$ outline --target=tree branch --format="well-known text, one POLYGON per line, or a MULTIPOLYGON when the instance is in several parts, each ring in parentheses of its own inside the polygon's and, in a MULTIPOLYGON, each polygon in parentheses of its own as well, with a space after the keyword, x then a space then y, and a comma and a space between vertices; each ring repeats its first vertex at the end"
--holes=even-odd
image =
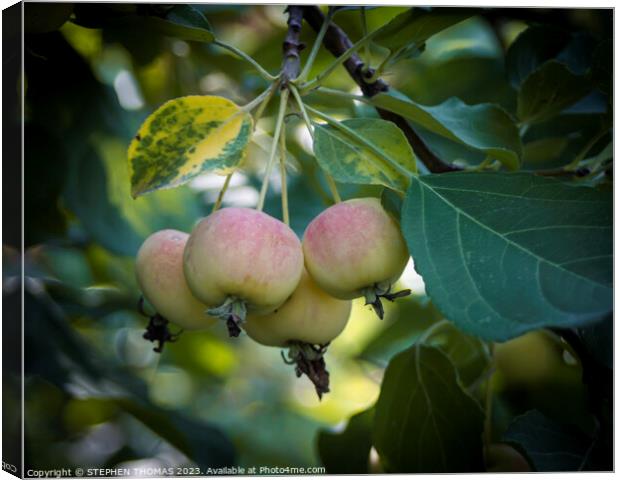
POLYGON ((300 72, 300 53, 306 46, 299 41, 303 17, 303 7, 296 5, 289 5, 285 11, 289 13, 288 23, 288 30, 283 45, 283 59, 281 81, 281 88, 286 88, 289 82, 299 76, 300 72))
MULTIPOLYGON (((431 151, 422 139, 402 116, 377 107, 377 111, 383 119, 393 122, 402 130, 416 155, 432 173, 441 173, 461 170, 461 168, 444 162, 431 151)), ((369 98, 379 93, 388 91, 389 85, 383 80, 379 78, 374 83, 367 83, 366 79, 371 78, 374 73, 372 68, 364 69, 364 63, 357 54, 353 54, 343 65, 357 85, 361 88, 363 95, 369 98)), ((347 35, 342 29, 332 22, 326 32, 323 41, 325 48, 336 57, 340 56, 353 45, 347 35)), ((319 31, 325 19, 324 15, 317 6, 304 6, 303 11, 303 17, 306 21, 315 31, 319 31)))

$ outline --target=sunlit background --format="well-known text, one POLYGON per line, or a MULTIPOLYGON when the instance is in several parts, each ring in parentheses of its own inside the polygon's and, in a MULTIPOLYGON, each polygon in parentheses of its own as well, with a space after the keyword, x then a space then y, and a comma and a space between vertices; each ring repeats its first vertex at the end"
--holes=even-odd
MULTIPOLYGON (((332 391, 319 401, 311 383, 304 377, 297 379, 291 366, 284 365, 279 349, 263 347, 246 338, 229 339, 223 324, 204 332, 185 332, 159 356, 142 336, 147 320, 135 311, 139 294, 134 276, 134 256, 144 238, 160 228, 187 230, 210 211, 225 178, 210 173, 178 188, 131 199, 126 150, 141 121, 164 101, 181 95, 200 94, 220 95, 244 105, 268 86, 244 63, 218 47, 163 37, 148 31, 88 28, 67 21, 58 32, 29 34, 26 40, 26 143, 25 148, 26 252, 26 464, 40 469, 67 465, 100 467, 160 467, 197 463, 210 464, 306 466, 321 465, 315 444, 319 429, 342 429, 349 417, 376 402, 385 363, 367 349, 390 325, 425 302, 423 282, 409 262, 400 286, 414 290, 414 297, 387 305, 387 317, 382 323, 362 301, 356 301, 346 331, 332 343, 326 357, 332 391)), ((386 80, 418 102, 432 105, 455 95, 467 102, 493 101, 514 109, 515 94, 503 76, 503 50, 526 25, 508 21, 498 31, 476 16, 431 38, 422 57, 400 63, 386 74, 386 80), (437 74, 452 70, 459 75, 437 74)), ((273 73, 277 72, 286 22, 283 6, 219 6, 200 6, 220 37, 253 56, 273 73)), ((312 156, 309 136, 300 119, 293 116, 287 122, 289 189, 292 228, 301 236, 308 222, 330 203, 329 191, 312 156)), ((244 170, 234 175, 223 206, 255 206, 275 113, 272 105, 258 125, 244 170)), ((548 367, 565 371, 554 394, 580 393, 579 370, 570 359, 555 365, 564 348, 535 337, 553 358, 548 367)), ((4 245, 4 295, 20 295, 12 278, 20 268, 16 249, 4 245)), ((367 107, 318 96, 314 102, 341 117, 368 113, 367 107)), ((338 22, 354 40, 362 35, 358 12, 339 13, 338 22)), ((280 218, 280 179, 274 173, 266 205, 267 212, 280 218)), ((369 28, 374 28, 403 10, 399 7, 368 10, 369 28)), ((357 88, 342 69, 331 76, 327 85, 356 93, 357 88)), ((379 188, 338 185, 344 198, 380 194, 379 188)), ((331 55, 322 51, 312 71, 317 72, 328 64, 331 55)), ((315 34, 306 25, 301 37, 310 47, 315 34)), ((564 407, 572 412, 584 407, 580 399, 564 407)), ((19 399, 18 381, 4 385, 19 399)), ((375 64, 383 57, 380 48, 369 52, 375 64)), ((96 10, 100 5, 81 4, 78 8, 96 10)), ((525 404, 521 395, 512 406, 525 404)), ((123 4, 111 4, 113 8, 131 8, 123 4)))

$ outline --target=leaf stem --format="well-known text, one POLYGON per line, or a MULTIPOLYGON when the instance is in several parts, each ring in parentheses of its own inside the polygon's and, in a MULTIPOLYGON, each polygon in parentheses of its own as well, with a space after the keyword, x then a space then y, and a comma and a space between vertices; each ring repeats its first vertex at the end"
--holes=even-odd
POLYGON ((411 172, 383 152, 372 143, 342 123, 330 116, 311 107, 306 106, 306 109, 318 117, 324 120, 336 129, 341 131, 351 138, 353 138, 361 143, 375 154, 386 162, 401 174, 408 178, 412 176, 412 173, 417 173, 417 169, 413 172, 411 172))
POLYGON ((275 90, 276 84, 278 83, 274 82, 265 90, 255 98, 251 101, 239 108, 245 112, 250 112, 259 105, 259 109, 257 112, 259 118, 267 104, 271 98, 275 90))
POLYGON ((281 185, 281 190, 282 212, 283 220, 286 225, 290 225, 290 222, 288 205, 287 182, 286 167, 285 163, 286 159, 286 129, 282 127, 280 135, 280 163, 281 185))
POLYGON ((274 136, 271 148, 268 162, 264 176, 258 203, 256 209, 262 212, 269 182, 269 178, 272 171, 277 149, 279 136, 284 122, 284 116, 286 111, 289 89, 284 89, 281 94, 279 110, 274 133, 274 136))
POLYGON ((382 75, 385 68, 391 60, 395 57, 397 52, 390 52, 390 54, 384 58, 384 59, 381 63, 375 70, 369 79, 363 78, 366 82, 371 84, 377 81, 382 75))
POLYGON ((311 51, 307 59, 302 71, 298 77, 294 82, 295 84, 301 83, 305 81, 312 67, 320 48, 322 44, 323 39, 331 21, 333 14, 332 10, 330 9, 322 24, 321 28, 318 33, 314 43, 311 51))
POLYGON ((322 170, 325 176, 328 187, 333 198, 335 203, 339 203, 342 201, 339 193, 337 189, 337 186, 332 176, 329 174, 324 170, 322 170))
POLYGON ((234 171, 233 171, 226 176, 224 183, 220 191, 216 201, 213 207, 212 212, 213 213, 219 209, 221 205, 224 196, 227 190, 234 171))
POLYGON ((278 77, 272 75, 265 69, 255 60, 251 56, 234 46, 226 43, 220 40, 216 40, 211 43, 220 47, 228 50, 232 52, 242 59, 251 64, 263 78, 269 81, 275 81, 278 77))
MULTIPOLYGON (((309 117, 304 103, 297 89, 294 85, 290 85, 290 89, 298 105, 310 136, 314 141, 314 133, 311 121, 309 117)), ((327 183, 335 203, 339 203, 342 201, 335 182, 331 175, 323 169, 321 168, 326 178, 327 183)))
POLYGON ((602 129, 582 148, 573 161, 566 165, 562 168, 567 171, 571 171, 576 170, 581 162, 586 156, 587 154, 594 146, 608 131, 608 129, 602 129))
POLYGON ((443 319, 431 325, 430 325, 418 339, 415 345, 420 345, 425 344, 434 333, 444 327, 450 324, 449 320, 443 319))
POLYGON ((314 134, 311 121, 306 110, 305 105, 297 89, 293 84, 290 87, 291 92, 297 103, 301 112, 304 121, 311 137, 314 139, 314 134))
POLYGON ((314 79, 300 86, 302 93, 305 93, 319 86, 323 80, 328 76, 339 66, 354 54, 374 37, 380 30, 376 30, 364 36, 354 44, 341 55, 335 58, 329 66, 315 77, 314 79))
POLYGON ((351 100, 355 100, 369 104, 372 104, 372 100, 366 97, 339 90, 326 87, 318 87, 314 92, 322 93, 328 95, 335 96, 351 100))

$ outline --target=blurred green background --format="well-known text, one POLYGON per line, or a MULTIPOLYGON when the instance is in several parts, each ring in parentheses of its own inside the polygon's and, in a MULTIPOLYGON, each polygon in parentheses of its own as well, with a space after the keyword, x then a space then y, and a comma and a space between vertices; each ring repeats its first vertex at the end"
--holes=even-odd
MULTIPOLYGON (((199 94, 221 95, 244 105, 268 86, 246 64, 215 46, 179 40, 137 27, 123 29, 105 21, 108 15, 137 8, 129 4, 26 4, 25 50, 25 333, 25 415, 26 465, 30 468, 207 465, 321 466, 316 441, 320 429, 342 429, 350 416, 371 407, 377 399, 386 358, 380 347, 386 332, 401 322, 425 327, 437 314, 425 299, 423 285, 410 263, 400 283, 416 292, 414 297, 389 305, 386 321, 381 322, 358 300, 345 332, 331 344, 326 358, 331 377, 331 392, 320 402, 307 378, 297 379, 277 349, 259 346, 244 336, 237 340, 228 339, 224 324, 207 331, 185 333, 159 356, 142 336, 147 321, 135 311, 139 294, 133 272, 133 258, 142 241, 156 230, 169 227, 189 232, 196 221, 209 212, 224 178, 208 173, 185 186, 131 199, 126 148, 144 118, 166 100, 179 96, 199 94)), ((510 18, 498 26, 475 16, 431 38, 423 56, 397 64, 385 77, 392 85, 423 104, 434 104, 456 95, 471 104, 490 100, 514 112, 516 95, 504 74, 504 50, 527 24, 510 18)), ((496 380, 499 396, 495 407, 506 425, 517 414, 531 408, 587 424, 579 365, 565 357, 565 349, 535 334, 519 341, 532 342, 543 352, 525 374, 514 371, 518 356, 508 349, 496 380)), ((204 12, 219 37, 252 55, 271 72, 278 71, 287 17, 282 6, 194 5, 204 12)), ((292 226, 300 236, 308 222, 329 204, 328 189, 310 152, 309 138, 300 120, 292 116, 287 123, 290 154, 289 193, 292 226)), ((250 148, 246 170, 235 174, 223 205, 254 206, 267 154, 259 132, 270 132, 274 120, 273 101, 250 148)), ((6 298, 20 294, 15 279, 20 267, 17 245, 3 244, 3 292, 6 298)), ((366 108, 339 100, 317 98, 315 104, 337 115, 363 114, 366 108)), ((336 19, 354 40, 362 36, 358 11, 342 11, 336 19)), ((367 11, 369 28, 376 28, 404 9, 380 8, 367 11)), ((266 211, 280 217, 279 179, 273 175, 266 211)), ((343 197, 380 194, 379 188, 339 185, 343 197)), ((328 86, 357 91, 342 68, 330 77, 328 86)), ((5 378, 5 402, 19 402, 19 380, 5 378)), ((314 67, 316 73, 330 62, 331 54, 322 50, 314 67)), ((305 25, 301 38, 310 46, 315 33, 305 25)), ((594 15, 583 20, 595 24, 601 20, 594 15)), ((371 50, 377 64, 382 51, 371 50)))

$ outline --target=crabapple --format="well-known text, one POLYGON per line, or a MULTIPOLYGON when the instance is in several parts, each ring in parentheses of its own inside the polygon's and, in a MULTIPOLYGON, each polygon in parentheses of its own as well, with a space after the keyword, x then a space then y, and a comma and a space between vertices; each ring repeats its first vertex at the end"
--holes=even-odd
POLYGON ((250 315, 244 327, 249 336, 259 343, 270 346, 284 347, 288 348, 288 358, 283 357, 286 363, 296 365, 295 371, 298 377, 305 373, 312 382, 320 399, 324 393, 329 392, 329 374, 326 368, 324 357, 329 342, 339 335, 345 327, 351 312, 351 301, 336 299, 320 289, 305 269, 304 269, 299 285, 288 300, 274 312, 266 316, 250 315))
POLYGON ((315 345, 323 345, 328 343, 341 333, 345 327, 351 311, 351 302, 337 299, 329 295, 318 287, 304 268, 301 279, 296 289, 288 300, 274 312, 265 316, 249 315, 244 327, 248 335, 257 342, 267 346, 286 347, 292 342, 300 342, 315 345))
POLYGON ((379 316, 383 317, 382 297, 391 300, 411 293, 408 290, 390 294, 392 284, 397 281, 406 266, 409 256, 406 244, 396 221, 386 212, 377 198, 358 198, 338 203, 325 210, 310 223, 305 232, 302 244, 306 267, 313 278, 322 289, 337 298, 344 299, 351 299, 364 296, 367 304, 371 304, 379 316))
POLYGON ((206 314, 207 307, 196 299, 191 293, 185 280, 183 269, 183 253, 189 234, 180 231, 167 229, 154 233, 147 238, 139 249, 136 260, 136 275, 138 283, 144 296, 153 306, 162 317, 169 321, 177 324, 185 329, 199 329, 209 327, 218 320, 206 314))
POLYGON ((303 270, 303 257, 300 241, 290 227, 263 212, 252 209, 231 207, 219 210, 200 221, 191 233, 184 252, 184 273, 190 289, 197 298, 211 307, 208 313, 226 320, 231 337, 240 334, 239 324, 245 320, 246 313, 265 314, 272 312, 286 301, 298 285, 303 270))

